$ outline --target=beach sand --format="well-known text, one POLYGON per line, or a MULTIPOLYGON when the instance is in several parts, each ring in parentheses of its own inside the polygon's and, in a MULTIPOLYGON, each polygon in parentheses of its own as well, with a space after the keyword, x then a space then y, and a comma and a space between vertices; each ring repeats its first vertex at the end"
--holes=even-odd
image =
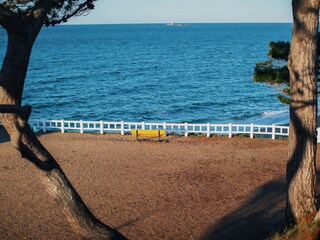
MULTIPOLYGON (((225 137, 213 137, 209 139, 202 136, 194 136, 186 138, 181 136, 168 136, 168 142, 158 142, 152 139, 136 142, 132 136, 67 133, 49 133, 39 136, 40 140, 55 157, 92 212, 106 224, 118 230, 130 239, 263 239, 271 232, 281 229, 284 225, 285 189, 285 172, 288 140, 252 139, 237 136, 231 139, 225 137)), ((0 141, 0 239, 78 239, 70 229, 63 215, 59 210, 56 204, 46 192, 32 164, 21 158, 11 146, 2 130, 0 141)))

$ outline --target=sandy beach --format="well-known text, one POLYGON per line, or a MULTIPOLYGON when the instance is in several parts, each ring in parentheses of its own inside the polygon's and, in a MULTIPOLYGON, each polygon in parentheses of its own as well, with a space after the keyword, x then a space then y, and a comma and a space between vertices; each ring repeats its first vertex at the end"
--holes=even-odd
MULTIPOLYGON (((285 189, 285 171, 288 140, 252 139, 237 136, 231 139, 225 137, 213 137, 209 139, 202 136, 185 137, 179 136, 168 136, 168 142, 157 142, 152 140, 136 142, 132 136, 84 134, 72 133, 47 133, 38 137, 55 157, 93 213, 106 224, 118 230, 130 239, 264 239, 273 231, 281 229, 284 225, 285 189)), ((57 208, 56 204, 46 192, 37 175, 33 165, 21 158, 11 145, 2 131, 0 141, 0 239, 77 239, 67 224, 63 215, 57 208)))

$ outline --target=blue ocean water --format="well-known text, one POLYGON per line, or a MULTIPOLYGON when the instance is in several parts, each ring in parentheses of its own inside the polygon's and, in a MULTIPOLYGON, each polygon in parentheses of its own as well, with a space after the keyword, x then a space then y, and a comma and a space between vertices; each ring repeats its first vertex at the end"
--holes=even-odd
MULTIPOLYGON (((49 28, 43 28, 34 46, 30 62, 22 104, 31 104, 33 108, 32 119, 51 119, 124 121, 212 123, 274 123, 278 124, 288 122, 288 107, 279 103, 276 97, 279 90, 274 87, 252 81, 253 69, 256 62, 265 60, 269 41, 291 41, 291 24, 264 24, 188 24, 184 26, 176 27, 163 24, 119 25, 66 25, 49 28)), ((6 37, 3 30, 0 34, 0 58, 4 55, 6 37)))

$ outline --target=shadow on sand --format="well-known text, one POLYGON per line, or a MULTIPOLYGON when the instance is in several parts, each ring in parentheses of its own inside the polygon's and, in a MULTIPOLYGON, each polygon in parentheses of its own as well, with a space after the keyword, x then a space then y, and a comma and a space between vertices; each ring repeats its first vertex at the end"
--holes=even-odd
MULTIPOLYGON (((217 224, 213 225, 204 235, 201 239, 206 240, 254 240, 271 239, 271 236, 278 232, 283 232, 286 227, 285 213, 286 195, 286 186, 285 179, 279 179, 268 182, 254 191, 252 195, 246 203, 239 208, 220 220, 217 224)), ((320 187, 320 183, 318 181, 315 188, 318 190, 320 187)), ((318 203, 320 200, 319 191, 317 191, 317 199, 318 203)), ((317 171, 317 179, 320 179, 320 171, 317 171)))
POLYGON ((227 216, 221 219, 217 224, 213 225, 211 229, 208 230, 202 238, 204 240, 212 239, 216 240, 240 240, 267 239, 275 233, 284 229, 286 224, 285 221, 285 200, 286 196, 285 191, 286 187, 284 179, 277 179, 269 182, 263 185, 253 193, 252 197, 242 206, 227 216))
MULTIPOLYGON (((0 127, 0 144, 3 143, 10 142, 10 137, 5 129, 1 126, 0 127)), ((38 132, 37 131, 36 136, 39 136, 47 134, 54 133, 49 131, 47 132, 38 132)))

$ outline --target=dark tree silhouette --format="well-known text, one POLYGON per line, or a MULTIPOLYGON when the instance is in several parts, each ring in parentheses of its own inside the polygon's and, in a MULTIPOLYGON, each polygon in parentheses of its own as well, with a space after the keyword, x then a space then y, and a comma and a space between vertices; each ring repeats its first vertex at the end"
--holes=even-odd
POLYGON ((56 201, 73 229, 81 238, 88 239, 126 239, 120 233, 102 223, 91 213, 69 181, 59 165, 52 156, 39 141, 34 133, 28 124, 28 120, 31 112, 31 106, 21 106, 22 95, 30 57, 34 43, 40 31, 43 26, 53 26, 67 21, 69 18, 87 13, 94 8, 94 0, 35 0, 31 1, 23 0, 0 0, 0 25, 6 30, 8 38, 7 48, 0 74, 0 119, 3 125, 10 136, 11 142, 15 148, 19 151, 23 157, 27 159, 35 165, 40 177, 48 192, 56 201))

